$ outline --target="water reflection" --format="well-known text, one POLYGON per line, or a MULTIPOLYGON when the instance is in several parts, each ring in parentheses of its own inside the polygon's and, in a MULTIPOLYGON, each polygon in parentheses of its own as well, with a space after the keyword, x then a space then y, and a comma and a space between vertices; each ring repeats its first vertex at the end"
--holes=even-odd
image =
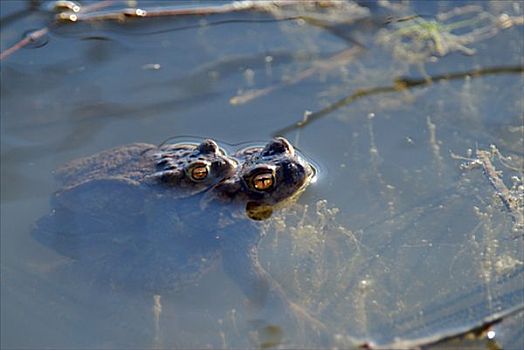
MULTIPOLYGON (((498 22, 495 36, 465 44, 476 53, 468 57, 440 46, 443 34, 461 35, 477 27, 458 33, 439 14, 453 12, 454 4, 437 2, 362 4, 361 18, 344 21, 345 11, 331 15, 316 9, 300 9, 303 20, 260 23, 273 18, 265 14, 222 15, 214 26, 170 32, 174 21, 158 19, 120 23, 100 21, 53 26, 48 11, 2 22, 2 50, 15 44, 28 29, 50 28, 49 44, 39 48, 20 49, 2 61, 1 109, 2 177, 1 237, 2 347, 120 347, 127 348, 176 347, 318 347, 335 345, 346 348, 363 343, 387 346, 399 339, 406 342, 428 337, 440 338, 477 327, 489 327, 503 348, 522 348, 521 313, 505 316, 522 306, 522 240, 514 238, 514 219, 481 169, 463 170, 454 155, 472 158, 477 150, 489 151, 491 144, 518 164, 511 169, 492 159, 506 187, 511 190, 512 176, 522 179, 522 45, 521 5, 517 2, 488 2, 474 4, 478 15, 512 19, 498 22), (312 327, 287 316, 276 307, 263 316, 273 321, 253 320, 254 313, 243 292, 218 265, 208 266, 205 279, 187 280, 187 286, 175 292, 138 295, 115 288, 100 288, 99 258, 125 240, 99 232, 103 243, 86 252, 93 266, 81 269, 71 259, 31 239, 32 224, 49 212, 48 199, 57 188, 52 179, 52 170, 67 161, 131 142, 157 143, 175 135, 210 137, 234 143, 266 139, 281 133, 328 171, 302 195, 298 203, 275 213, 256 227, 265 234, 259 245, 260 264, 295 306, 319 323, 312 327), (416 63, 397 59, 395 48, 376 41, 379 30, 413 49, 423 48, 416 63), (229 100, 250 90, 268 91, 243 104, 231 105, 229 100), (336 61, 329 58, 355 48, 359 53, 336 61), (492 68, 512 71, 496 75, 492 68), (414 33, 422 35, 423 42, 414 41, 414 33), (227 23, 228 19, 254 21, 227 23), (389 17, 403 21, 383 21, 389 17)), ((115 266, 134 274, 155 271, 151 264, 122 265, 130 253, 144 256, 139 244, 112 258, 115 266)), ((2 2, 2 14, 16 13, 24 3, 2 2)), ((166 256, 174 249, 160 239, 151 247, 166 256)), ((177 18, 179 27, 198 25, 197 18, 177 18)), ((474 345, 489 348, 484 337, 474 345)), ((466 346, 468 341, 460 338, 457 346, 466 346)), ((242 233, 242 225, 230 232, 242 233)))

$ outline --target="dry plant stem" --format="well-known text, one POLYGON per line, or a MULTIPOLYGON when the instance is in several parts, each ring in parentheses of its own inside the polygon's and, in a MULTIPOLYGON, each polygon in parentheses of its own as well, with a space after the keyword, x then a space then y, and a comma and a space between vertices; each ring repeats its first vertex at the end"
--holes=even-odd
POLYGON ((118 1, 114 0, 103 0, 98 2, 88 5, 82 7, 80 12, 86 12, 84 13, 92 12, 105 8, 112 5, 118 1))
MULTIPOLYGON (((94 21, 105 20, 115 20, 120 21, 130 17, 145 18, 173 16, 200 16, 238 12, 249 11, 253 11, 270 12, 281 7, 295 6, 303 4, 303 0, 261 0, 257 1, 235 1, 221 5, 196 7, 162 8, 147 9, 133 8, 127 8, 117 11, 101 13, 89 13, 91 14, 81 13, 75 14, 67 12, 59 14, 57 19, 69 22, 94 21)), ((310 3, 322 5, 322 7, 337 6, 337 1, 313 1, 310 3)))
POLYGON ((14 45, 12 46, 0 53, 0 61, 6 58, 15 52, 27 45, 33 42, 46 35, 49 31, 48 27, 44 27, 31 33, 14 45))
MULTIPOLYGON (((272 13, 277 8, 303 4, 303 0, 280 0, 246 1, 235 1, 223 5, 213 6, 191 7, 164 9, 160 8, 148 10, 136 8, 126 8, 121 10, 110 12, 96 13, 95 11, 101 10, 114 4, 116 0, 104 0, 93 4, 82 7, 79 12, 69 11, 65 11, 57 14, 56 20, 63 23, 71 23, 85 21, 91 21, 112 20, 123 21, 129 18, 147 18, 171 16, 187 16, 192 15, 201 16, 246 11, 259 11, 272 13)), ((0 61, 6 58, 23 47, 43 36, 49 32, 49 28, 45 27, 34 32, 11 47, 0 53, 0 61)), ((311 4, 317 4, 322 7, 337 6, 337 1, 324 0, 320 1, 311 1, 311 4)))
POLYGON ((491 184, 495 189, 498 196, 511 214, 517 227, 524 227, 524 215, 516 200, 514 199, 509 190, 501 179, 499 174, 496 170, 491 161, 491 155, 490 151, 478 150, 476 152, 478 159, 481 163, 485 174, 491 184))
POLYGON ((500 74, 507 74, 520 73, 524 72, 524 66, 511 66, 507 67, 493 67, 477 69, 463 72, 445 74, 427 77, 420 79, 399 78, 394 80, 394 84, 390 86, 377 87, 365 89, 357 89, 351 95, 344 97, 322 109, 315 112, 309 113, 300 121, 285 127, 274 132, 273 135, 283 135, 291 131, 303 128, 315 121, 330 114, 330 113, 348 105, 361 98, 386 93, 397 92, 411 89, 417 87, 425 87, 437 82, 463 79, 467 77, 476 78, 489 75, 500 74))
POLYGON ((362 47, 357 46, 344 50, 329 58, 325 61, 320 62, 309 68, 301 72, 294 77, 278 84, 261 89, 250 90, 242 94, 235 96, 230 99, 230 103, 234 105, 238 105, 246 103, 254 99, 268 94, 287 86, 293 85, 300 82, 321 71, 326 72, 347 64, 359 54, 363 51, 362 47))
MULTIPOLYGON (((0 61, 8 57, 20 49, 31 43, 36 41, 49 33, 49 27, 44 27, 31 33, 15 44, 7 49, 0 53, 0 61)), ((94 4, 86 6, 81 8, 80 12, 85 13, 102 9, 111 5, 116 1, 112 0, 105 0, 94 4)))

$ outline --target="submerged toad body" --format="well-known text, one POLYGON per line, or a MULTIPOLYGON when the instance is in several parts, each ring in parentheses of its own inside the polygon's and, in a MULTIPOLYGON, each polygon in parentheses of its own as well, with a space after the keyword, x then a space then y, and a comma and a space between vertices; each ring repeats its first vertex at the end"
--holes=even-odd
POLYGON ((177 144, 158 147, 144 144, 135 144, 114 149, 71 162, 58 171, 57 176, 64 186, 52 197, 53 212, 39 221, 34 235, 38 240, 78 262, 96 279, 118 287, 160 292, 172 291, 194 280, 218 257, 222 257, 224 269, 237 283, 251 301, 256 304, 263 304, 271 293, 278 295, 280 290, 272 286, 270 279, 257 261, 257 244, 261 234, 261 220, 269 217, 275 205, 294 197, 307 187, 314 175, 314 168, 283 138, 277 138, 262 147, 249 147, 229 156, 209 139, 199 145, 177 144))

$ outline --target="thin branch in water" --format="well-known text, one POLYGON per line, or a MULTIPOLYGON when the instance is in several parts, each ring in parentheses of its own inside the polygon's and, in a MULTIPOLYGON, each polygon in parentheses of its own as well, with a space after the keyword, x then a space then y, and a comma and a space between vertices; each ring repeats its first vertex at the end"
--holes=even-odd
POLYGON ((46 27, 45 27, 32 32, 27 35, 21 40, 14 45, 8 48, 0 53, 0 61, 6 58, 15 52, 24 47, 32 43, 45 36, 50 30, 46 27))
MULTIPOLYGON (((96 13, 83 13, 63 12, 57 15, 57 20, 65 22, 79 22, 109 20, 124 21, 130 18, 145 18, 162 17, 185 16, 203 16, 219 14, 250 11, 271 12, 277 11, 282 8, 303 5, 304 0, 273 0, 269 1, 233 1, 229 3, 219 5, 201 6, 189 6, 187 7, 179 6, 167 8, 160 8, 144 9, 131 7, 118 10, 96 13)), ((340 6, 340 1, 320 0, 316 0, 307 4, 311 5, 317 5, 323 8, 340 6)))
POLYGON ((403 91, 418 87, 423 87, 444 81, 459 80, 468 77, 473 78, 477 78, 489 75, 500 74, 507 74, 520 73, 524 72, 524 66, 511 66, 507 67, 494 67, 475 69, 469 71, 443 74, 421 79, 401 78, 395 79, 393 85, 389 86, 377 87, 366 89, 357 89, 352 94, 337 101, 318 111, 310 113, 307 119, 304 119, 280 129, 274 132, 273 135, 284 135, 292 131, 303 128, 317 120, 343 107, 347 106, 361 98, 380 94, 403 91))
MULTIPOLYGON (((71 1, 56 1, 50 5, 53 11, 60 11, 55 18, 58 23, 68 23, 111 20, 124 21, 131 18, 150 18, 172 16, 203 16, 228 13, 251 11, 266 12, 272 14, 276 14, 282 9, 290 7, 295 7, 304 5, 303 0, 282 0, 260 1, 233 1, 222 5, 200 6, 189 6, 185 7, 181 6, 161 8, 144 9, 133 7, 115 10, 99 11, 120 2, 126 1, 108 0, 103 0, 90 5, 82 6, 75 2, 71 1)), ((50 31, 50 25, 39 30, 24 38, 11 47, 0 53, 0 60, 3 60, 21 48, 26 46, 30 43, 46 34, 50 31)), ((319 8, 327 8, 340 6, 342 2, 335 0, 317 0, 306 3, 309 6, 316 6, 319 8)), ((303 18, 301 15, 281 18, 277 18, 277 21, 303 18)), ((176 28, 179 30, 193 28, 193 25, 186 28, 176 28)), ((209 25, 222 24, 218 22, 209 25)))
MULTIPOLYGON (((34 31, 28 34, 22 39, 17 43, 1 52, 0 53, 0 61, 8 57, 17 51, 26 46, 42 38, 49 33, 51 26, 47 26, 34 31)), ((72 14, 79 13, 88 13, 92 11, 96 11, 109 6, 116 2, 113 0, 105 0, 94 4, 81 7, 75 3, 70 1, 65 2, 66 4, 57 1, 55 6, 61 5, 67 5, 69 10, 72 10, 67 12, 72 14)), ((56 6, 56 10, 60 10, 60 8, 56 6)))

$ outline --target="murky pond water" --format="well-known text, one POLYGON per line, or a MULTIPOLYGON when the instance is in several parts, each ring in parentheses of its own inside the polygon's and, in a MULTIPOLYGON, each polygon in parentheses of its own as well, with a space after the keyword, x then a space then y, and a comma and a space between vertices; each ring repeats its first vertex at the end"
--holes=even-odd
MULTIPOLYGON (((524 131, 522 2, 427 2, 368 4, 345 3, 343 8, 295 6, 200 16, 170 16, 116 20, 103 15, 120 13, 128 2, 97 3, 110 6, 78 14, 78 22, 57 24, 49 3, 10 1, 1 3, 1 52, 5 52, 29 33, 47 27, 49 32, 1 59, 1 348, 237 348, 254 347, 315 348, 369 345, 406 348, 474 330, 486 330, 479 339, 454 339, 443 346, 516 349, 524 347, 522 323, 524 303, 524 248, 522 236, 524 131), (102 289, 69 258, 32 238, 35 222, 50 212, 49 198, 57 188, 52 170, 67 161, 131 142, 160 143, 171 136, 209 137, 230 144, 265 142, 278 134, 286 137, 318 165, 318 180, 305 191, 296 204, 278 211, 264 226, 258 250, 262 266, 292 301, 315 320, 287 318, 285 310, 267 310, 267 320, 254 312, 239 287, 216 264, 202 278, 176 292, 147 295, 130 290, 102 289)), ((147 9, 174 10, 163 2, 137 3, 147 9)), ((229 3, 225 2, 176 3, 194 8, 229 3)))

